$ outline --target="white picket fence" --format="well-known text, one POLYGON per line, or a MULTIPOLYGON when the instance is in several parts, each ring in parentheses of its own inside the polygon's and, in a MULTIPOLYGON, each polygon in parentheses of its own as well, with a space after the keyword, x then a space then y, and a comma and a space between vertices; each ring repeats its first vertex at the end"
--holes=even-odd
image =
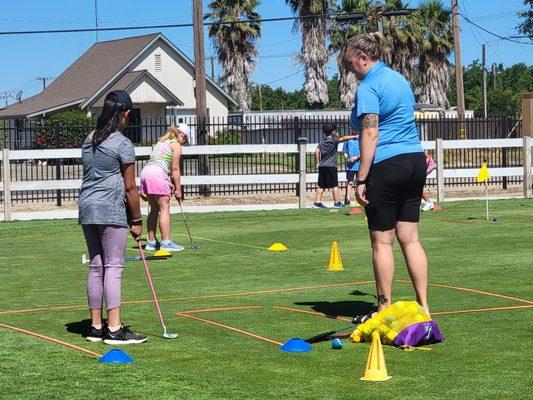
MULTIPOLYGON (((448 178, 469 178, 476 177, 480 167, 464 169, 444 169, 444 149, 480 149, 523 148, 523 167, 490 168, 491 177, 522 176, 524 184, 524 198, 532 198, 532 152, 533 138, 525 137, 521 139, 491 139, 469 140, 452 140, 446 141, 439 139, 429 142, 422 142, 424 149, 435 150, 436 154, 437 169, 428 176, 437 180, 437 201, 445 201, 445 189, 444 180, 448 178)), ((299 183, 300 193, 306 193, 306 183, 316 183, 319 175, 315 173, 309 173, 303 168, 299 173, 287 174, 213 175, 183 176, 181 183, 185 185, 227 185, 299 183)), ((299 165, 306 166, 306 154, 315 152, 317 144, 308 144, 303 140, 298 144, 246 145, 225 145, 193 146, 184 148, 183 153, 187 155, 264 154, 274 153, 279 154, 299 154, 299 165)), ((11 192, 16 191, 75 189, 79 189, 82 180, 10 181, 10 168, 3 168, 2 181, 0 185, 0 189, 4 194, 4 220, 11 221, 11 192)), ((81 159, 81 149, 33 150, 12 150, 4 149, 0 155, 0 160, 4 165, 12 160, 68 159, 81 159)), ((151 147, 139 147, 135 149, 137 156, 148 156, 151 151, 151 147)), ((299 208, 306 208, 305 195, 299 197, 299 208)), ((339 173, 339 180, 345 180, 345 173, 339 173)))

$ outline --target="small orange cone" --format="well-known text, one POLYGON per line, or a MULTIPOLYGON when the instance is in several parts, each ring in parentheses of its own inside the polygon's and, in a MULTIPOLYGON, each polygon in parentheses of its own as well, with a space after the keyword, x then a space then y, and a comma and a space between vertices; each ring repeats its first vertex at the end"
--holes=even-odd
POLYGON ((364 375, 360 380, 373 381, 385 381, 391 379, 392 377, 388 375, 383 351, 379 334, 377 331, 372 334, 372 341, 367 361, 364 375))
POLYGON ((336 271, 343 270, 343 267, 341 258, 340 253, 337 242, 336 241, 334 241, 331 247, 329 264, 328 266, 328 270, 332 270, 336 271))
POLYGON ((356 207, 351 210, 350 210, 349 214, 351 215, 355 215, 362 214, 362 210, 359 208, 356 207))

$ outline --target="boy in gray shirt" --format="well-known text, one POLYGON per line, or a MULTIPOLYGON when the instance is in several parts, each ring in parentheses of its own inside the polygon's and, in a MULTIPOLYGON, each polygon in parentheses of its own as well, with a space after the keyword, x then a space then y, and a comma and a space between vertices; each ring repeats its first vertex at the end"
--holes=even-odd
POLYGON ((338 160, 338 144, 345 141, 357 138, 357 135, 338 137, 337 128, 335 124, 327 124, 323 126, 324 139, 318 145, 315 154, 316 161, 319 172, 318 183, 316 190, 316 197, 312 208, 327 208, 322 202, 322 197, 325 189, 333 189, 334 208, 344 207, 344 203, 340 202, 339 194, 337 170, 338 160))

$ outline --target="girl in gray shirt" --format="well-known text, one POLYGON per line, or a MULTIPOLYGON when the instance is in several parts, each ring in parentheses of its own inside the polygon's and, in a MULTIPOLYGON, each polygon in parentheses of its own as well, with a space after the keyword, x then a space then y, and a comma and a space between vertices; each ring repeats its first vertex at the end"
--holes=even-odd
POLYGON ((85 140, 82 148, 83 178, 79 200, 79 222, 82 226, 90 258, 87 287, 88 304, 92 323, 86 339, 93 342, 103 341, 107 344, 118 344, 141 343, 148 339, 144 336, 134 333, 122 324, 120 313, 121 295, 121 277, 123 269, 128 227, 133 238, 138 241, 142 232, 142 221, 135 178, 135 154, 132 142, 120 133, 127 123, 132 107, 132 101, 125 91, 115 91, 107 94, 102 112, 97 121, 96 129, 85 140), (102 308, 104 298, 106 303, 108 323, 107 328, 103 323, 102 308))

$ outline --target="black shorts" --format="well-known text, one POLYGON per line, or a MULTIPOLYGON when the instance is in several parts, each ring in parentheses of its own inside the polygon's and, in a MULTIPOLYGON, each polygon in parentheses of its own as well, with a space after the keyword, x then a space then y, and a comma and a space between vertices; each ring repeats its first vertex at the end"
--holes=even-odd
POLYGON ((395 156, 375 164, 371 168, 366 189, 366 196, 369 202, 365 209, 368 221, 369 231, 384 231, 394 229, 397 221, 414 222, 419 222, 421 197, 426 178, 426 166, 424 153, 409 153, 395 156))
POLYGON ((357 171, 351 171, 347 170, 346 173, 346 178, 347 182, 355 182, 356 178, 357 171))
POLYGON ((333 188, 338 186, 338 173, 336 167, 319 167, 318 182, 318 187, 322 189, 328 189, 333 188))

